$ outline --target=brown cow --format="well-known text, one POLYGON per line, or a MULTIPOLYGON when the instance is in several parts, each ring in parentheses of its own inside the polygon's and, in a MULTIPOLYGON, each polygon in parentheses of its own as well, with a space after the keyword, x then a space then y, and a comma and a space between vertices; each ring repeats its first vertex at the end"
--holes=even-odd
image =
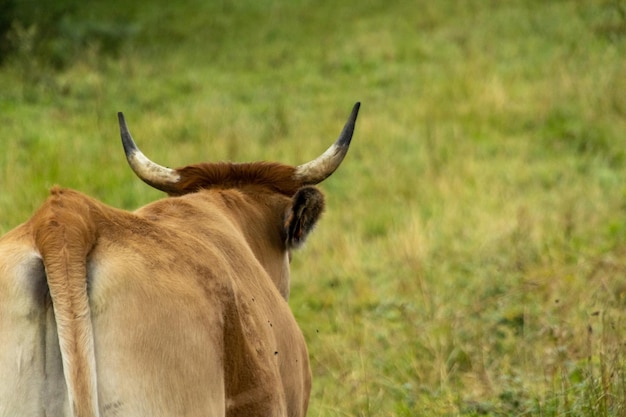
POLYGON ((275 163, 204 163, 171 170, 151 162, 136 148, 120 112, 119 117, 123 144, 130 166, 143 181, 171 195, 133 212, 118 210, 73 190, 53 188, 49 198, 30 220, 0 238, 0 417, 31 416, 125 416, 305 416, 310 392, 310 372, 306 344, 286 301, 289 290, 289 252, 303 242, 323 211, 324 198, 315 185, 333 173, 347 153, 360 103, 356 104, 338 140, 319 158, 296 167, 275 163))

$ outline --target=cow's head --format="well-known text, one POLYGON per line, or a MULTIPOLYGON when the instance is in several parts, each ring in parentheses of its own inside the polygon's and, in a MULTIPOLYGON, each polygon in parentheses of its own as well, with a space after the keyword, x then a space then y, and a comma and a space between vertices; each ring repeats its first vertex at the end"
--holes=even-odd
POLYGON ((174 169, 164 167, 151 161, 138 149, 129 132, 122 113, 118 114, 123 145, 129 164, 138 177, 151 186, 167 193, 171 196, 182 196, 192 193, 210 193, 210 198, 224 200, 225 204, 253 252, 270 276, 283 296, 288 299, 289 289, 289 262, 292 250, 301 246, 318 220, 324 208, 324 196, 315 186, 331 175, 339 166, 348 151, 360 105, 356 103, 339 137, 322 155, 307 163, 297 166, 266 162, 246 163, 202 163, 174 169))

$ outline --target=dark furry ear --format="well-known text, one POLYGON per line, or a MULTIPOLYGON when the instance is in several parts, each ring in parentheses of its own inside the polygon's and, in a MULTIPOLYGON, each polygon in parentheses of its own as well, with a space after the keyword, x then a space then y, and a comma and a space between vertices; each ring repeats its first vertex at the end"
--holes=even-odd
POLYGON ((307 186, 299 189, 292 198, 292 204, 287 214, 285 226, 287 236, 286 243, 288 248, 297 248, 302 245, 320 217, 324 209, 325 204, 323 194, 316 188, 312 186, 307 186))

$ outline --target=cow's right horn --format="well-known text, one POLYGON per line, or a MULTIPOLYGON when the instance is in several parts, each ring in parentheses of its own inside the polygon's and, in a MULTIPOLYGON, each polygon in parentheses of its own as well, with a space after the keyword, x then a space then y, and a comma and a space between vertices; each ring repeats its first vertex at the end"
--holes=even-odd
POLYGON ((139 149, 135 143, 127 127, 123 113, 119 111, 118 115, 121 137, 127 160, 131 168, 139 178, 149 185, 164 192, 169 192, 177 189, 176 185, 180 179, 180 175, 176 170, 161 166, 148 159, 139 149))
POLYGON ((360 102, 357 102, 354 106, 350 115, 338 139, 321 155, 315 159, 297 167, 293 177, 304 184, 311 185, 318 184, 332 174, 340 165, 348 150, 355 126, 356 121, 360 106, 360 102))

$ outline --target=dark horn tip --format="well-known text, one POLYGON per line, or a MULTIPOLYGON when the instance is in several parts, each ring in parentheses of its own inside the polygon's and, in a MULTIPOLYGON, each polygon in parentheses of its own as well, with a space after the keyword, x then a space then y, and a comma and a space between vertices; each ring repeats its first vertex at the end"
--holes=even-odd
POLYGON ((128 156, 135 152, 137 149, 136 145, 129 131, 126 123, 125 118, 122 112, 118 112, 118 117, 120 129, 120 133, 125 153, 128 156))
POLYGON ((346 123, 342 131, 338 140, 337 141, 337 145, 342 146, 349 146, 355 127, 356 121, 359 111, 361 103, 360 102, 356 102, 346 123))
POLYGON ((356 102, 354 105, 348 121, 350 123, 355 123, 356 120, 360 109, 361 103, 362 102, 356 102))
POLYGON ((126 124, 123 112, 118 112, 117 115, 118 115, 118 119, 120 127, 121 128, 126 126, 126 124))

